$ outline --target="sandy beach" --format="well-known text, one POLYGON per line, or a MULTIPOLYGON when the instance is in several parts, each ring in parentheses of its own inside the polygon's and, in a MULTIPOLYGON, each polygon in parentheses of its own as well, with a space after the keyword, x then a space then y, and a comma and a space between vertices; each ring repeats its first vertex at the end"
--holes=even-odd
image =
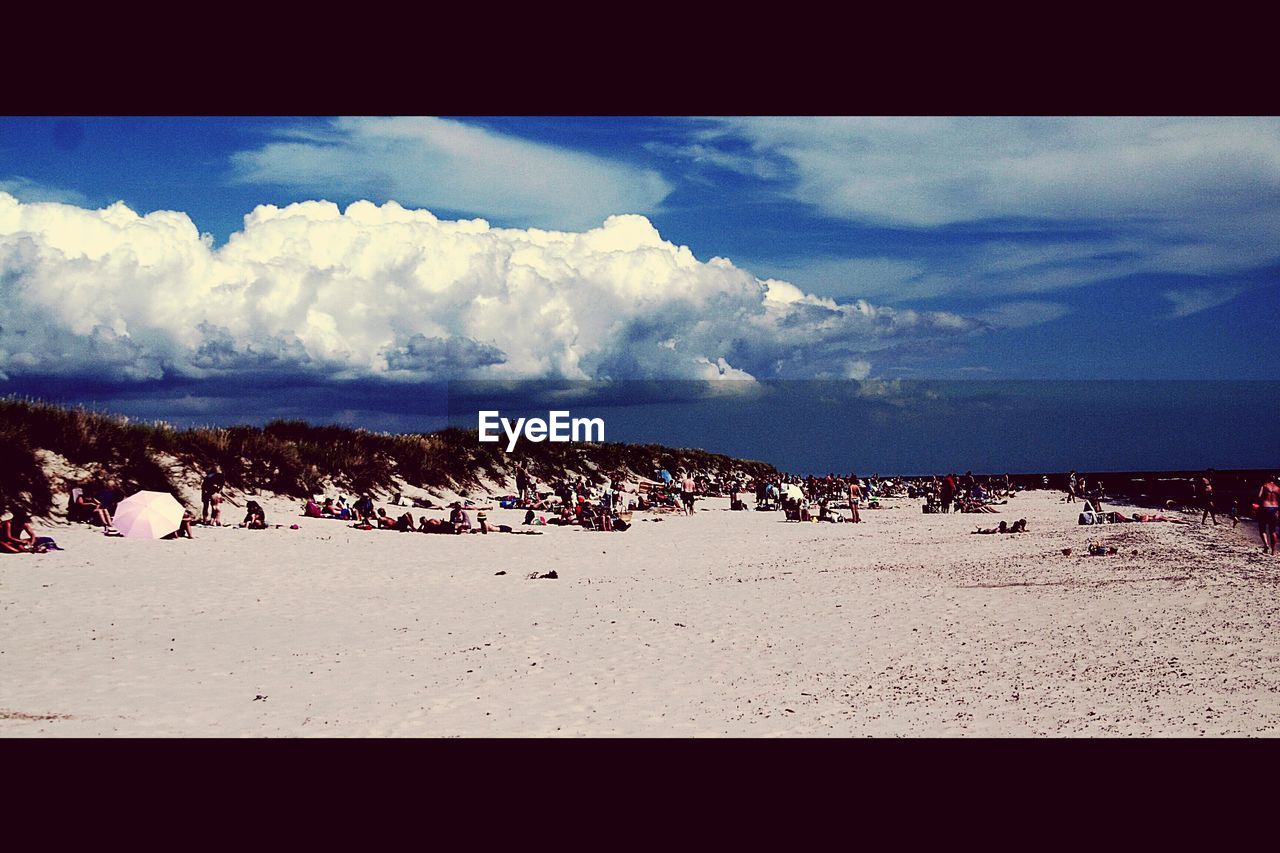
MULTIPOLYGON (((780 513, 728 512, 726 501, 707 500, 694 518, 638 513, 632 531, 611 534, 550 527, 540 536, 443 536, 355 530, 338 521, 292 518, 297 505, 273 504, 271 519, 301 526, 263 531, 197 528, 195 541, 111 540, 83 526, 46 528, 67 551, 0 559, 0 734, 7 736, 1183 736, 1272 735, 1280 729, 1279 563, 1246 538, 1253 531, 1159 523, 1082 527, 1057 492, 1017 494, 999 515, 926 515, 905 499, 864 514, 864 524, 785 523, 780 513), (970 536, 976 525, 1027 517, 1031 532, 1014 536, 970 536), (1087 541, 1100 538, 1120 548, 1117 557, 1082 557, 1087 541), (555 569, 558 579, 528 579, 555 569)), ((520 512, 497 510, 490 517, 519 529, 520 512)))

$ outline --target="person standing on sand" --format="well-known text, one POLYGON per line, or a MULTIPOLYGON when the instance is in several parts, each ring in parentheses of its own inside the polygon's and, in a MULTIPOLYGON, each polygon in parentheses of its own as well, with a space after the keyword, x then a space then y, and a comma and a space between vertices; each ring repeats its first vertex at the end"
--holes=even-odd
POLYGON ((686 516, 690 516, 694 513, 695 493, 695 482, 691 473, 686 473, 681 482, 681 497, 686 516))
POLYGON ((201 524, 208 524, 210 519, 210 506, 214 495, 220 495, 225 485, 225 480, 219 465, 214 465, 203 479, 201 485, 202 505, 201 524))
POLYGON ((1273 475, 1262 486, 1258 495, 1258 524, 1263 543, 1264 552, 1269 549, 1272 556, 1276 556, 1277 542, 1277 526, 1280 521, 1280 486, 1276 482, 1280 479, 1280 475, 1273 475))
POLYGON ((1069 473, 1066 502, 1069 503, 1074 502, 1076 498, 1078 483, 1077 473, 1073 470, 1069 473))
POLYGON ((849 489, 849 501, 851 513, 850 522, 855 523, 860 523, 859 507, 862 497, 862 489, 858 478, 855 474, 850 480, 849 489))
POLYGON ((943 478, 940 491, 941 511, 949 514, 951 505, 955 498, 956 486, 955 479, 953 474, 949 474, 943 478))
POLYGON ((1212 515, 1214 525, 1217 525, 1213 480, 1214 469, 1208 469, 1199 480, 1200 503, 1203 511, 1201 524, 1205 524, 1206 518, 1212 515))

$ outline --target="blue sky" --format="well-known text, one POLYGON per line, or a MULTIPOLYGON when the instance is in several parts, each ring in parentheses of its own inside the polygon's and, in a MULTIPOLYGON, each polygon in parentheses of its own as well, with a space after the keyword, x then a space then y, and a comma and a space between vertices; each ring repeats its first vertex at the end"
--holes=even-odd
MULTIPOLYGON (((366 381, 400 396, 408 386, 457 378, 1056 379, 1280 379, 1274 347, 1280 300, 1280 121, 1270 118, 755 118, 360 117, 352 118, 0 118, 0 244, 0 289, 11 312, 0 328, 0 390, 155 401, 156 417, 220 419, 262 388, 366 381)), ((301 414, 389 423, 374 400, 358 411, 324 406, 309 395, 301 414)))

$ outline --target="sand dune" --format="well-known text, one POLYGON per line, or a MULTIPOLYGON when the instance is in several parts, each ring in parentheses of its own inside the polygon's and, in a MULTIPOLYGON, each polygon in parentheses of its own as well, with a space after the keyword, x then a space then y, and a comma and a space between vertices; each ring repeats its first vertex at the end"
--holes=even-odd
MULTIPOLYGON (((713 499, 693 519, 644 520, 620 535, 546 527, 542 536, 431 536, 354 530, 339 522, 285 517, 286 506, 269 506, 270 521, 298 522, 300 530, 197 529, 195 541, 159 542, 107 539, 83 527, 51 529, 66 552, 0 557, 0 735, 17 736, 642 736, 1259 735, 1280 732, 1280 609, 1276 597, 1280 563, 1228 529, 1145 523, 1098 529, 1075 526, 1076 509, 1046 492, 1016 496, 1001 515, 923 515, 913 503, 865 513, 863 525, 787 524, 777 514, 731 513, 713 499), (1018 536, 969 536, 976 525, 1026 516, 1032 532, 1018 536), (1080 556, 1090 538, 1104 538, 1122 553, 1105 559, 1080 556), (527 579, 554 568, 559 579, 527 579)), ((498 510, 493 519, 518 526, 520 512, 498 510)))

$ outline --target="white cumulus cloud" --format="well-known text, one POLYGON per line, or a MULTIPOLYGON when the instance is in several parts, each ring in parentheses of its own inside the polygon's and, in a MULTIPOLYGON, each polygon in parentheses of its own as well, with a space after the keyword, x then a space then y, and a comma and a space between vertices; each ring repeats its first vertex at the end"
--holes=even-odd
POLYGON ((320 201, 256 208, 224 245, 218 247, 182 212, 160 211, 141 216, 121 203, 97 211, 59 203, 27 204, 0 192, 0 370, 10 376, 68 376, 130 381, 167 377, 302 376, 314 379, 412 381, 455 378, 672 379, 866 377, 879 353, 929 340, 964 335, 987 327, 987 321, 945 312, 897 310, 860 300, 845 304, 814 296, 785 281, 759 278, 721 257, 701 262, 685 247, 668 242, 642 215, 611 216, 600 226, 580 232, 495 228, 482 220, 443 221, 428 211, 358 201, 345 209, 320 201))

